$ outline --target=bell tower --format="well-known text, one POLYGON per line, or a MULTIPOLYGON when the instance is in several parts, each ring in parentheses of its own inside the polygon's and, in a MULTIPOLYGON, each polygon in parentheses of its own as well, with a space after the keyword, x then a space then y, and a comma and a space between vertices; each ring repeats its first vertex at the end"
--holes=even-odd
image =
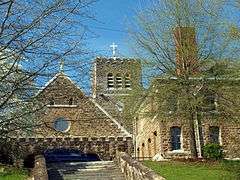
POLYGON ((140 61, 133 59, 120 59, 115 56, 111 58, 97 57, 95 61, 93 66, 92 77, 92 94, 94 98, 98 97, 99 95, 112 96, 123 96, 128 94, 133 90, 142 86, 141 77, 141 65, 140 61))

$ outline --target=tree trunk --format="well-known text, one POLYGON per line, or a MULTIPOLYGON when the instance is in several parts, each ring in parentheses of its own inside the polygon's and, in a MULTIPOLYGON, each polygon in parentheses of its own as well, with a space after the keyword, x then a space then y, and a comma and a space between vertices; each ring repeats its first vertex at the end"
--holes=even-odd
POLYGON ((191 157, 195 159, 196 157, 197 159, 197 152, 196 141, 195 130, 195 126, 194 121, 195 123, 194 119, 195 121, 194 117, 194 113, 192 112, 190 112, 189 122, 190 132, 190 143, 191 157))

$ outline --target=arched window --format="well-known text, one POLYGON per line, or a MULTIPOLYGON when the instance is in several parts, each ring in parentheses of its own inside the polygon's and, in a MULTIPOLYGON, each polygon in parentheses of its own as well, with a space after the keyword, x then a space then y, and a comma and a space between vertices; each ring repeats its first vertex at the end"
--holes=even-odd
POLYGON ((181 128, 179 127, 171 127, 170 131, 171 137, 171 146, 172 150, 177 150, 181 149, 181 128))
POLYGON ((116 77, 116 87, 118 88, 122 88, 122 78, 121 74, 117 74, 116 77))
POLYGON ((149 143, 151 143, 151 139, 149 137, 148 142, 149 143))
POLYGON ((69 105, 73 105, 73 98, 70 98, 69 101, 69 105))
POLYGON ((127 74, 125 76, 125 88, 131 88, 131 81, 130 76, 131 75, 127 74))
POLYGON ((157 136, 157 131, 154 131, 153 135, 154 133, 154 136, 157 136))
POLYGON ((109 73, 107 76, 107 87, 110 89, 114 88, 114 77, 112 73, 109 73))

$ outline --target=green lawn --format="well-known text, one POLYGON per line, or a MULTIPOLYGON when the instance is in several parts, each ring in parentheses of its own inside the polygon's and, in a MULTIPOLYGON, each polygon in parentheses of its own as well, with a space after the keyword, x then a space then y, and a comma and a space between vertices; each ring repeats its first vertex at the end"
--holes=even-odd
POLYGON ((160 162, 144 161, 144 164, 148 167, 152 169, 168 180, 240 180, 240 161, 230 162, 231 161, 211 162, 182 162, 176 161, 160 162))
POLYGON ((0 180, 26 180, 28 177, 28 172, 25 170, 16 169, 11 167, 4 166, 0 166, 0 180))

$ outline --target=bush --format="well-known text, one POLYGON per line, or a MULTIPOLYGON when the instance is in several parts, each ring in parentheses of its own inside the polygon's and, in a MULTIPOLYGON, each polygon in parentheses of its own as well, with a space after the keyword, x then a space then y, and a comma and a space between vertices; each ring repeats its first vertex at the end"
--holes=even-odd
POLYGON ((212 159, 216 160, 224 158, 223 157, 223 152, 222 148, 219 144, 215 144, 211 143, 213 144, 206 144, 203 148, 203 153, 204 157, 208 159, 212 159))

